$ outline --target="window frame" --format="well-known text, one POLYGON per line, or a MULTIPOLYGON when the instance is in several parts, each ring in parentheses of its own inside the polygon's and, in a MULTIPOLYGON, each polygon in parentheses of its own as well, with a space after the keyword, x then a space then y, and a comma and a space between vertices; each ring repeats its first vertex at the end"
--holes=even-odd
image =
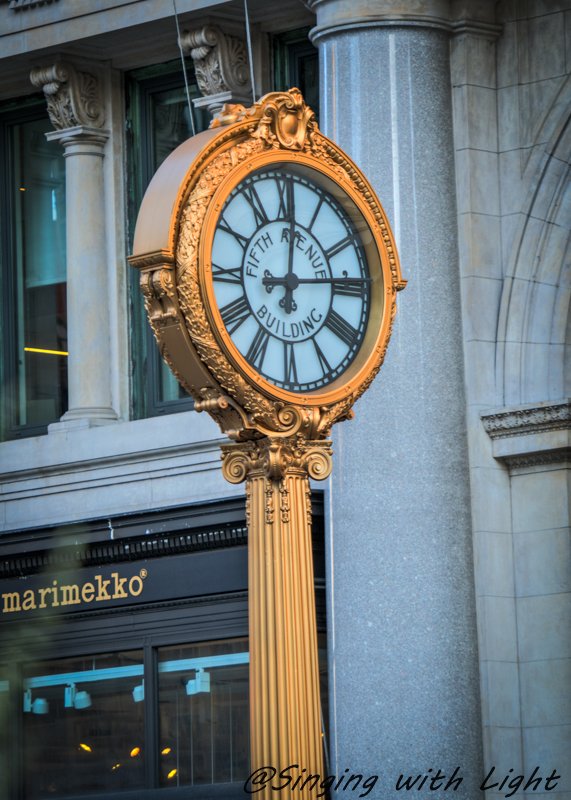
MULTIPOLYGON (((0 285, 3 335, 0 350, 0 385, 2 389, 0 407, 0 441, 26 438, 46 434, 50 422, 21 425, 17 423, 18 389, 17 385, 18 377, 17 299, 16 254, 17 246, 14 227, 15 209, 12 187, 15 181, 14 156, 9 129, 12 125, 49 119, 43 95, 34 94, 28 97, 11 101, 0 107, 0 161, 4 178, 0 183, 0 285)), ((50 421, 57 422, 59 417, 50 421)))
MULTIPOLYGON (((135 225, 140 205, 147 187, 155 172, 151 131, 150 103, 152 95, 165 91, 185 88, 179 60, 156 66, 139 69, 126 74, 127 185, 128 189, 127 209, 128 231, 128 248, 131 253, 135 225)), ((160 396, 161 361, 160 354, 145 312, 139 284, 139 272, 129 266, 130 346, 131 370, 131 415, 134 420, 193 410, 194 400, 189 396, 173 400, 162 400, 160 396)), ((199 96, 193 70, 188 69, 189 91, 192 96, 199 96)), ((192 109, 195 121, 201 112, 192 109)))

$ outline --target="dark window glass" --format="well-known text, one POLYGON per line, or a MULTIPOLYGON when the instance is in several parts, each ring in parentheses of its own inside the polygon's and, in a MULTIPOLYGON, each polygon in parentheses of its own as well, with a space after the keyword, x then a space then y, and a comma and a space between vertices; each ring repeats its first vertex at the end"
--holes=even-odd
POLYGON ((18 120, 8 114, 0 118, 5 184, 2 188, 5 199, 2 216, 2 290, 5 322, 2 361, 3 406, 2 411, 3 438, 40 433, 67 410, 66 242, 65 219, 65 170, 63 153, 60 143, 46 141, 45 133, 52 129, 47 118, 36 118, 28 112, 28 119, 18 120))
POLYGON ((318 114, 319 108, 319 70, 318 51, 311 43, 308 38, 309 29, 299 29, 274 36, 272 41, 274 58, 274 81, 276 90, 283 91, 288 90, 293 87, 299 88, 307 104, 318 114))
POLYGON ((9 672, 5 665, 0 665, 0 797, 8 797, 10 790, 9 776, 10 774, 10 748, 11 744, 10 739, 11 730, 10 721, 10 681, 8 676, 9 672))
MULTIPOLYGON (((192 126, 180 63, 165 67, 157 76, 157 68, 133 74, 128 83, 130 135, 129 157, 130 167, 130 226, 133 233, 139 207, 145 190, 158 167, 177 146, 193 135, 192 126)), ((135 417, 151 416, 185 410, 192 407, 191 399, 182 389, 162 359, 146 318, 138 283, 138 274, 132 269, 131 278, 132 289, 131 304, 132 310, 133 412, 135 417)), ((209 126, 208 113, 193 108, 194 123, 197 133, 209 126)), ((191 98, 200 96, 189 72, 191 98)))
POLYGON ((244 781, 248 774, 249 756, 249 720, 248 643, 246 638, 159 649, 159 677, 160 786, 184 786, 244 781))
POLYGON ((143 788, 145 784, 144 719, 144 701, 141 690, 143 678, 143 651, 133 651, 113 654, 36 663, 25 666, 23 677, 23 763, 25 798, 30 800, 83 793, 143 788))

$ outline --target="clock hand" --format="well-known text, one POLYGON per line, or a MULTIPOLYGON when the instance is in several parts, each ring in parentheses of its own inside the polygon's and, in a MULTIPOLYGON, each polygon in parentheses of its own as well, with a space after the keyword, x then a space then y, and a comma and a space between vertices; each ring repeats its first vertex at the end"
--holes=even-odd
POLYGON ((295 276, 293 272, 293 266, 295 235, 294 191, 293 180, 288 180, 287 185, 289 214, 290 218, 289 233, 288 264, 288 269, 284 284, 285 290, 284 296, 280 302, 280 306, 284 308, 287 315, 294 310, 294 304, 297 309, 297 307, 293 300, 293 291, 297 285, 297 281, 292 280, 295 276))
POLYGON ((343 278, 298 278, 295 273, 289 274, 283 277, 276 277, 272 276, 269 270, 265 270, 262 282, 266 289, 269 294, 275 286, 282 286, 286 287, 286 291, 295 289, 300 284, 335 284, 339 285, 364 284, 372 282, 372 278, 349 278, 347 271, 343 271, 343 278))
MULTIPOLYGON (((372 282, 372 278, 347 278, 332 278, 298 279, 298 284, 339 284, 343 285, 358 284, 363 284, 372 282)), ((265 286, 264 279, 263 282, 265 286)))

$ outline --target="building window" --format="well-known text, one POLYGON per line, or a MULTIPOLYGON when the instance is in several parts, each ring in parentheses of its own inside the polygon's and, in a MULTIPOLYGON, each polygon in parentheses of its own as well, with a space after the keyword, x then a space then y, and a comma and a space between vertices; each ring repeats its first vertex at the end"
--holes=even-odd
POLYGON ((158 662, 159 733, 160 767, 160 786, 189 786, 241 782, 248 775, 249 759, 249 663, 248 644, 246 638, 227 641, 204 643, 159 649, 158 662))
MULTIPOLYGON (((152 177, 165 158, 180 144, 193 135, 180 61, 157 67, 144 69, 130 74, 127 81, 129 164, 129 219, 131 244, 138 212, 145 191, 152 177)), ((133 416, 139 418, 192 409, 192 400, 179 385, 168 367, 162 360, 146 316, 138 283, 140 275, 131 269, 131 318, 132 394, 133 416)), ((193 108, 194 121, 197 133, 208 127, 209 119, 207 113, 193 108)), ((190 94, 192 98, 200 96, 189 63, 190 94)))
MULTIPOLYGON (((180 144, 193 135, 180 61, 156 67, 147 68, 130 73, 127 78, 129 189, 129 219, 131 243, 138 212, 145 191, 152 177, 165 158, 180 144)), ((135 270, 131 270, 131 315, 132 395, 133 417, 138 418, 192 409, 192 403, 161 358, 145 314, 138 283, 139 277, 135 270)), ((308 28, 281 34, 272 38, 273 52, 274 88, 280 91, 298 85, 311 108, 318 109, 318 54, 307 38, 308 28)), ((196 132, 204 131, 211 121, 207 111, 192 108, 196 132)), ((200 96, 194 77, 191 59, 187 59, 191 99, 200 96)))
POLYGON ((307 104, 318 114, 319 108, 319 69, 318 52, 308 39, 309 27, 275 35, 272 40, 274 80, 275 90, 286 91, 293 87, 299 88, 307 104))
POLYGON ((143 680, 143 650, 135 651, 51 661, 25 665, 23 672, 23 755, 24 797, 28 800, 95 792, 145 788, 144 705, 133 700, 134 687, 143 680))
POLYGON ((0 114, 0 158, 3 162, 0 208, 2 280, 3 330, 0 375, 3 388, 0 428, 3 439, 34 435, 45 432, 48 424, 57 420, 67 409, 66 237, 65 220, 65 167, 61 144, 46 141, 45 134, 52 129, 43 102, 0 114))
POLYGON ((109 793, 148 788, 149 759, 158 762, 159 786, 164 787, 226 784, 244 780, 249 767, 248 643, 246 638, 158 648, 147 655, 150 663, 146 666, 144 650, 139 650, 28 664, 23 668, 23 767, 25 800, 42 800, 46 798, 109 793), (145 727, 145 707, 148 703, 153 705, 148 718, 158 719, 158 737, 149 736, 145 727), (158 682, 158 697, 145 690, 145 676, 150 670, 154 683, 158 682), (154 739, 155 754, 148 751, 154 739))

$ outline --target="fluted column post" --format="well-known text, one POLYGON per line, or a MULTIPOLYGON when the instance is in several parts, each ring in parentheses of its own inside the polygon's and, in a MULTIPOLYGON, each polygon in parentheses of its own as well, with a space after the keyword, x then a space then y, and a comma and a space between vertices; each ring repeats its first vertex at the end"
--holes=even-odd
MULTIPOLYGON (((286 438, 270 437, 254 442, 222 445, 223 475, 232 483, 246 482, 249 570, 250 704, 251 769, 253 773, 265 767, 270 769, 268 783, 253 786, 260 798, 272 798, 276 792, 271 787, 272 769, 276 771, 275 787, 280 785, 279 771, 297 764, 303 781, 296 786, 296 795, 303 799, 316 796, 315 782, 308 780, 306 787, 301 784, 312 775, 323 776, 323 752, 311 530, 311 507, 309 477, 320 480, 326 478, 331 470, 330 441, 308 441, 298 437, 286 438)), ((292 780, 299 776, 297 772, 292 772, 292 780)))
POLYGON ((56 129, 46 135, 48 139, 61 142, 66 160, 66 211, 68 366, 69 406, 61 421, 66 425, 54 424, 49 430, 68 429, 70 425, 84 427, 106 423, 116 419, 117 415, 112 406, 110 363, 109 313, 103 169, 104 149, 110 133, 103 128, 104 113, 97 80, 90 74, 76 71, 72 65, 59 62, 51 67, 32 69, 31 80, 36 87, 42 87, 46 97, 51 121, 56 129))

